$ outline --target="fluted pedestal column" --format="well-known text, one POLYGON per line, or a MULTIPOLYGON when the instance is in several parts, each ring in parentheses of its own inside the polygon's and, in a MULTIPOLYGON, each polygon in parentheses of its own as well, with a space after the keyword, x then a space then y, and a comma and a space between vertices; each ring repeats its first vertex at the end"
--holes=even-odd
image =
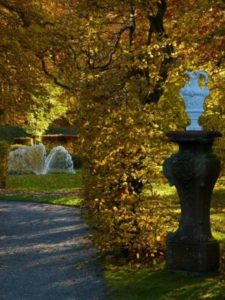
POLYGON ((213 237, 211 233, 210 220, 210 205, 212 192, 220 171, 220 162, 217 156, 212 153, 212 145, 215 138, 222 135, 218 132, 192 131, 185 131, 181 132, 169 132, 167 135, 170 141, 179 144, 179 151, 175 154, 165 160, 163 168, 165 175, 169 181, 170 185, 175 185, 179 196, 181 208, 181 214, 179 226, 176 232, 167 234, 167 252, 166 265, 169 270, 194 272, 199 273, 212 273, 217 272, 219 265, 219 244, 213 237))

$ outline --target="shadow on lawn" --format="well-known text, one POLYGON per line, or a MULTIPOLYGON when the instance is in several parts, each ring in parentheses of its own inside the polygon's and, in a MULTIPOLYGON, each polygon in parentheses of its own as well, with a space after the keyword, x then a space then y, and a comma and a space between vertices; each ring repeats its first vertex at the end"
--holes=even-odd
POLYGON ((111 295, 113 300, 152 300, 169 300, 180 299, 184 300, 205 299, 225 299, 225 285, 216 278, 209 278, 203 277, 172 273, 165 271, 158 271, 150 274, 148 270, 142 270, 138 271, 125 271, 113 272, 112 275, 108 275, 112 284, 110 288, 111 295))

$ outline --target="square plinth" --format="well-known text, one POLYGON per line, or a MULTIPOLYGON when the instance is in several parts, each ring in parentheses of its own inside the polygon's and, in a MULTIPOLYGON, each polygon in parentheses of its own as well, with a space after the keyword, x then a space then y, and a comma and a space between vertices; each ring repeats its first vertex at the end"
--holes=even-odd
POLYGON ((167 241, 166 269, 173 271, 181 271, 197 273, 217 273, 219 268, 219 260, 220 254, 219 245, 217 241, 205 242, 204 243, 198 242, 176 241, 167 241))

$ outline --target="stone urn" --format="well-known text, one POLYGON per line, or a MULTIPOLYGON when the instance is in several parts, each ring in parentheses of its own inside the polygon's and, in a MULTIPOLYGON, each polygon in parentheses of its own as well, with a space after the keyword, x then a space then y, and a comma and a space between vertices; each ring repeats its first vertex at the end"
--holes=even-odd
POLYGON ((208 81, 208 76, 205 72, 197 70, 196 72, 186 72, 185 74, 189 77, 189 81, 186 82, 184 87, 180 90, 180 94, 184 101, 185 105, 185 110, 191 122, 191 124, 185 128, 189 131, 193 130, 197 131, 202 130, 202 128, 199 124, 198 122, 199 118, 204 111, 204 102, 206 97, 209 96, 210 92, 206 85, 208 81), (203 87, 200 87, 199 82, 201 76, 204 77, 203 87))

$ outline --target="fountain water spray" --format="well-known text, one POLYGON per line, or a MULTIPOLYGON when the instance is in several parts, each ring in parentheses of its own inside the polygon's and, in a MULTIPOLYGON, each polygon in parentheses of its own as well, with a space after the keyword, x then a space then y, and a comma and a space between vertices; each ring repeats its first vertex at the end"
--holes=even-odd
POLYGON ((9 174, 33 174, 40 175, 38 174, 59 173, 75 173, 73 166, 72 158, 68 151, 62 146, 55 146, 46 157, 46 150, 44 144, 37 144, 39 145, 28 146, 24 146, 10 152, 9 157, 8 170, 9 174))

